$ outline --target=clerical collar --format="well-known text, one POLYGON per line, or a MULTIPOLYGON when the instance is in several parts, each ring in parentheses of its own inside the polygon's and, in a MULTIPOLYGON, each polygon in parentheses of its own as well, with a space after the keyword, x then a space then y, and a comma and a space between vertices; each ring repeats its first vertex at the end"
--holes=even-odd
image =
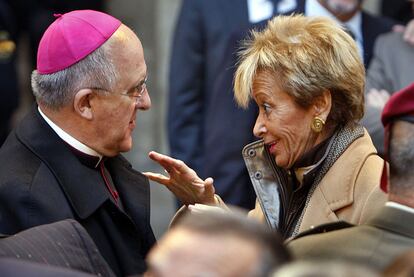
POLYGON ((66 132, 58 126, 42 112, 39 106, 38 105, 38 110, 43 119, 47 122, 47 123, 63 141, 67 143, 72 149, 79 153, 83 154, 84 157, 91 156, 95 158, 93 167, 97 167, 104 156, 98 153, 98 152, 79 141, 66 132))

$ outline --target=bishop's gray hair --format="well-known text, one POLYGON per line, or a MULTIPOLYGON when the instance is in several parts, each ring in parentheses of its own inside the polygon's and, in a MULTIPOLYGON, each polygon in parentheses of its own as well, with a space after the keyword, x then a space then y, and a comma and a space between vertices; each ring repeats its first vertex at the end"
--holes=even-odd
POLYGON ((76 92, 83 88, 91 88, 96 87, 111 91, 115 86, 118 79, 118 75, 116 67, 113 62, 112 55, 112 43, 110 38, 104 44, 80 61, 65 69, 51 74, 41 74, 36 70, 33 71, 31 81, 33 93, 38 103, 40 103, 53 110, 58 110, 71 102, 76 92))

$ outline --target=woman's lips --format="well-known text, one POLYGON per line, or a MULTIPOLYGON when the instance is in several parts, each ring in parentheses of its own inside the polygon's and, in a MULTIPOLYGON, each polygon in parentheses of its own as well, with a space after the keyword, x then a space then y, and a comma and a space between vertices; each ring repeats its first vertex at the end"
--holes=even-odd
POLYGON ((267 145, 268 149, 271 154, 275 154, 276 150, 277 142, 273 142, 265 144, 267 145))

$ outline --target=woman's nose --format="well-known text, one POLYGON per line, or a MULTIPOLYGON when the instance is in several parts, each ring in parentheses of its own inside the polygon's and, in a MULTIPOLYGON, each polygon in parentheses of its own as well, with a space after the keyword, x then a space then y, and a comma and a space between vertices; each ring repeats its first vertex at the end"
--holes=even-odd
POLYGON ((261 119, 260 120, 260 115, 258 116, 253 129, 253 134, 257 137, 262 138, 265 132, 266 132, 266 128, 263 123, 261 119))

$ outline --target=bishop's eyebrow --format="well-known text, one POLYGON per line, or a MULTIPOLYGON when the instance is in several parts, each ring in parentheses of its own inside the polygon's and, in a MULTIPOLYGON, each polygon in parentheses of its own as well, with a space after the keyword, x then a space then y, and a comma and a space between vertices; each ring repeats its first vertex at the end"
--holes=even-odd
POLYGON ((146 76, 134 87, 137 87, 141 86, 146 83, 148 79, 148 75, 144 75, 146 76))
POLYGON ((145 75, 145 77, 140 81, 139 82, 137 85, 133 85, 128 91, 127 93, 130 94, 128 93, 133 93, 134 91, 135 90, 141 87, 147 82, 148 76, 149 75, 145 75))

